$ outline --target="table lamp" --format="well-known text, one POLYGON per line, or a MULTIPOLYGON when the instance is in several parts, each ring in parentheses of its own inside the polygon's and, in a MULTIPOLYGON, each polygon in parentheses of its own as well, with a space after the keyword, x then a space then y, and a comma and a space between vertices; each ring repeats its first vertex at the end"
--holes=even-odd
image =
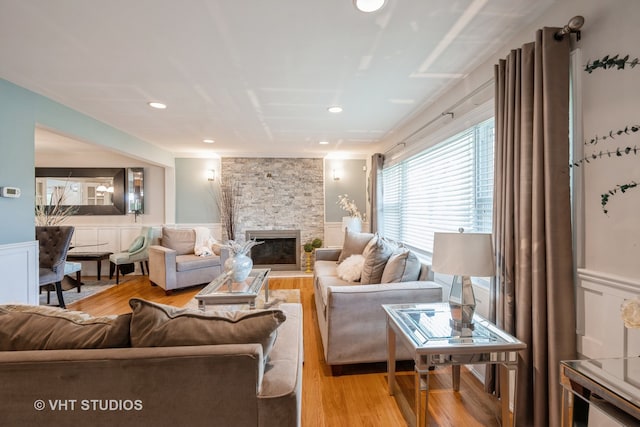
POLYGON ((449 297, 449 303, 451 311, 451 327, 462 336, 470 336, 473 330, 473 317, 476 303, 470 276, 479 277, 489 277, 495 275, 495 262, 491 234, 475 233, 445 233, 435 232, 434 239, 432 265, 433 272, 454 275, 453 281, 449 297))

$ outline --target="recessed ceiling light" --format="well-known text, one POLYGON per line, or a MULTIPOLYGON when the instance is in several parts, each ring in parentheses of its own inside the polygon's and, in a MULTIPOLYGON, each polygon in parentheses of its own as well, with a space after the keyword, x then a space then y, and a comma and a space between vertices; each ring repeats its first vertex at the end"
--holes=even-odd
POLYGON ((211 144, 215 142, 213 139, 203 139, 203 142, 209 144, 211 144))
POLYGON ((339 106, 332 106, 327 109, 327 110, 332 113, 341 113, 343 110, 343 108, 339 106))
POLYGON ((330 143, 327 141, 319 141, 319 144, 322 145, 327 145, 330 143))
POLYGON ((159 102, 149 102, 148 105, 153 108, 158 109, 166 109, 167 107, 167 105, 159 102))
POLYGON ((382 8, 387 0, 353 0, 354 6, 359 10, 363 12, 374 12, 382 8))

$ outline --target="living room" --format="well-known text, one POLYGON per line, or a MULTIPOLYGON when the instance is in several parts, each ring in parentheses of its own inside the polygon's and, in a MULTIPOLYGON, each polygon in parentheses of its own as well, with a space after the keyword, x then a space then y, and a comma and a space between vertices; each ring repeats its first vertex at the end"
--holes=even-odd
MULTIPOLYGON (((336 204, 338 196, 346 192, 367 215, 371 215, 369 175, 372 169, 371 155, 378 153, 408 157, 426 148, 431 137, 451 135, 481 121, 477 115, 478 107, 493 112, 494 87, 482 85, 493 78, 494 66, 512 50, 534 40, 537 28, 563 26, 576 14, 586 18, 579 41, 572 34, 573 139, 585 143, 575 145, 573 175, 572 218, 578 355, 583 358, 627 357, 640 355, 640 331, 624 327, 620 315, 621 302, 640 294, 639 227, 633 215, 640 206, 640 199, 633 184, 640 179, 635 147, 637 122, 635 102, 640 89, 636 66, 585 69, 599 58, 629 55, 629 64, 640 55, 635 44, 639 34, 636 23, 640 7, 634 0, 597 1, 567 0, 545 2, 546 7, 520 19, 518 29, 512 28, 478 64, 431 98, 413 103, 404 118, 366 144, 366 149, 342 159, 340 147, 330 146, 322 155, 311 141, 300 141, 300 151, 257 155, 217 152, 215 144, 194 153, 175 153, 109 124, 95 115, 59 101, 62 92, 41 90, 35 82, 31 86, 29 67, 37 68, 37 56, 46 52, 29 52, 33 61, 12 69, 8 60, 0 69, 0 139, 5 152, 0 158, 0 185, 21 188, 21 198, 0 198, 0 266, 4 283, 0 296, 2 301, 35 301, 37 259, 33 237, 35 184, 34 167, 143 167, 145 171, 145 202, 143 214, 98 217, 75 216, 68 224, 76 226, 78 244, 108 241, 116 251, 125 248, 142 226, 196 227, 209 227, 215 236, 223 240, 223 232, 207 175, 210 170, 218 182, 237 165, 255 174, 248 186, 271 186, 272 201, 260 199, 259 204, 275 208, 265 213, 274 227, 303 229, 302 242, 321 236, 326 246, 341 246, 342 211, 336 204), (294 213, 280 197, 299 197, 306 202, 294 213), (299 218, 309 214, 311 227, 290 223, 289 215, 299 218), (37 148, 48 139, 64 151, 52 152, 37 148), (433 120, 415 139, 409 137, 433 120), (595 152, 589 163, 579 161, 595 152), (309 174, 304 162, 310 162, 313 173, 309 174)), ((1 14, 2 52, 19 49, 28 42, 13 27, 11 12, 1 14)), ((157 127, 172 135, 180 130, 165 128, 161 118, 155 118, 157 127)), ((87 277, 95 274, 92 264, 85 266, 87 277)), ((10 1, 2 1, 2 10, 14 7, 10 1)), ((154 116, 155 111, 145 111, 140 117, 154 116)), ((461 8, 484 2, 464 2, 461 8)), ((258 213, 248 211, 251 220, 258 213)), ((255 226, 248 221, 246 230, 255 226)))

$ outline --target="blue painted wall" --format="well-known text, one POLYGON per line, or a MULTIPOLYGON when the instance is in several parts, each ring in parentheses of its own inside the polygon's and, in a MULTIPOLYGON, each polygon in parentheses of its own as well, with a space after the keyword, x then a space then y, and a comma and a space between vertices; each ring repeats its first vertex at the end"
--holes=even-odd
POLYGON ((349 199, 354 201, 360 212, 366 213, 367 202, 366 197, 368 171, 366 169, 366 161, 357 159, 327 159, 325 162, 325 221, 330 222, 341 222, 343 217, 349 215, 337 205, 339 195, 347 194, 349 199), (339 180, 334 179, 334 171, 340 176, 339 180))
POLYGON ((194 158, 175 158, 175 165, 176 195, 176 223, 189 223, 193 224, 212 223, 220 221, 219 212, 212 190, 212 183, 207 180, 206 172, 212 169, 216 171, 216 180, 219 180, 220 172, 220 161, 216 159, 194 158))
POLYGON ((34 131, 37 124, 80 140, 94 143, 133 157, 138 157, 155 164, 173 167, 174 163, 173 157, 170 153, 69 108, 59 103, 15 85, 5 80, 0 79, 0 186, 15 186, 21 188, 22 196, 18 199, 0 198, 0 244, 18 243, 34 240, 34 218, 35 196, 34 169, 34 131))

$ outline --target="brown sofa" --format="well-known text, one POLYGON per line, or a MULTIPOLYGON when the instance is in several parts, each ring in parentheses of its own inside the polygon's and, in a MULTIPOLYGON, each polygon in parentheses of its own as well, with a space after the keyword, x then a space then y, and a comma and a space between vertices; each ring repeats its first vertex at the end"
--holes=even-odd
MULTIPOLYGON (((302 338, 302 313, 301 304, 282 304, 279 308, 287 317, 277 328, 277 337, 265 362, 262 343, 146 347, 12 351, 0 351, 0 425, 95 426, 271 426, 276 427, 299 426, 301 422, 302 338)), ((98 345, 121 345, 111 332, 91 342, 98 345)), ((0 345, 19 346, 11 332, 0 332, 0 345)), ((144 332, 137 339, 156 339, 170 336, 159 332, 145 337, 144 332)), ((118 328, 127 327, 127 314, 117 318, 118 328)), ((54 337, 48 337, 46 345, 63 344, 54 337)), ((131 322, 131 339, 134 339, 135 310, 131 322)), ((0 307, 0 324, 7 325, 2 313, 0 307)), ((171 339, 182 339, 183 334, 174 334, 171 339)))
MULTIPOLYGON (((355 233, 347 231, 345 237, 345 246, 341 249, 322 248, 316 250, 316 259, 314 269, 314 294, 318 322, 326 363, 331 366, 334 373, 340 373, 339 365, 360 363, 383 362, 387 360, 386 327, 386 316, 381 304, 425 303, 442 301, 442 287, 433 281, 433 274, 428 265, 418 261, 414 266, 415 276, 406 281, 402 279, 402 272, 396 277, 394 282, 382 283, 378 280, 364 284, 357 282, 349 282, 338 277, 338 260, 343 261, 350 254, 362 254, 367 244, 375 235, 364 233, 355 233)), ((402 346, 398 346, 397 360, 409 360, 414 356, 402 346)), ((377 260, 377 269, 383 272, 388 260, 377 260)))
POLYGON ((168 293, 175 289, 193 286, 210 282, 222 273, 227 254, 227 250, 221 250, 219 255, 203 256, 197 256, 194 252, 196 237, 194 229, 174 229, 163 226, 162 234, 158 245, 150 245, 149 250, 149 279, 152 284, 162 287, 168 293))

